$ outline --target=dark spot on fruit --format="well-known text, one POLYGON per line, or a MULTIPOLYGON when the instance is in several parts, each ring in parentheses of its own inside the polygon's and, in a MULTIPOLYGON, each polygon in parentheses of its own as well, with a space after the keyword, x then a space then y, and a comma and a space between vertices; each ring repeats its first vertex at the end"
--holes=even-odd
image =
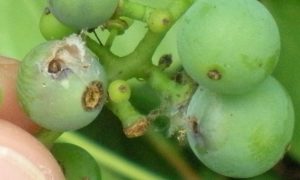
POLYGON ((170 24, 170 19, 169 18, 165 18, 163 19, 162 20, 162 24, 166 26, 170 24))
POLYGON ((189 117, 189 121, 190 125, 189 125, 191 129, 193 138, 194 138, 195 142, 196 142, 195 147, 196 148, 198 152, 206 153, 207 152, 207 148, 209 148, 209 145, 205 137, 201 131, 200 132, 199 124, 196 117, 189 117))
POLYGON ((48 65, 48 72, 54 74, 56 74, 60 72, 61 70, 62 72, 62 65, 63 61, 59 59, 54 59, 50 61, 48 65))
POLYGON ((120 92, 125 93, 128 91, 128 87, 125 85, 120 85, 118 88, 120 92))
POLYGON ((82 102, 83 106, 86 111, 90 111, 98 107, 98 106, 103 99, 104 93, 103 88, 101 82, 97 81, 92 81, 86 88, 86 89, 83 94, 82 98, 82 102))
POLYGON ((49 8, 47 6, 44 10, 44 14, 47 15, 49 15, 51 13, 49 8))
POLYGON ((198 127, 198 123, 196 117, 189 117, 189 119, 192 131, 194 134, 198 134, 199 132, 198 127))
POLYGON ((179 72, 175 74, 174 79, 177 83, 182 84, 183 84, 184 80, 183 74, 180 72, 179 72))
POLYGON ((217 70, 210 70, 207 74, 208 78, 212 80, 220 80, 222 77, 221 73, 217 70))
POLYGON ((160 58, 158 63, 159 65, 160 66, 164 68, 167 68, 172 64, 173 58, 171 54, 164 54, 166 55, 162 55, 160 58))

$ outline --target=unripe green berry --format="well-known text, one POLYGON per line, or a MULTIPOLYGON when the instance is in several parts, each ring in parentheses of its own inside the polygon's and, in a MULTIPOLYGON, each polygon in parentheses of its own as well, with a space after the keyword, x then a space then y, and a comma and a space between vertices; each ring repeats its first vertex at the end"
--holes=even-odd
POLYGON ((256 176, 265 172, 273 167, 284 155, 288 147, 292 137, 294 124, 294 109, 290 97, 278 81, 272 77, 269 77, 256 88, 248 93, 240 95, 229 95, 219 94, 202 87, 199 87, 192 98, 187 111, 189 118, 187 135, 189 144, 195 154, 206 166, 220 174, 227 176, 238 178, 244 178, 256 176))
POLYGON ((54 156, 59 163, 63 170, 66 179, 71 180, 77 180, 75 179, 82 180, 101 180, 101 172, 99 167, 95 159, 84 149, 79 146, 67 143, 55 143, 51 149, 51 151, 54 156))
POLYGON ((280 40, 279 31, 275 21, 272 16, 260 2, 253 0, 246 0, 242 1, 236 0, 199 0, 194 3, 184 15, 181 22, 182 27, 177 35, 178 39, 177 43, 179 55, 184 68, 191 77, 200 84, 216 92, 226 94, 241 94, 251 90, 268 77, 273 71, 278 61, 280 52, 280 40))
POLYGON ((61 41, 49 41, 34 48, 23 60, 18 74, 17 87, 18 95, 22 105, 33 121, 47 129, 58 131, 74 130, 85 126, 94 120, 101 110, 106 100, 106 76, 103 68, 99 63, 98 59, 90 50, 86 48, 84 44, 78 36, 74 35, 61 41))
POLYGON ((60 21, 69 26, 78 30, 95 28, 102 24, 106 21, 112 17, 117 7, 119 0, 84 0, 86 1, 78 0, 49 0, 49 6, 51 11, 60 21))
POLYGON ((163 31, 167 29, 171 23, 171 15, 167 11, 159 10, 154 10, 149 16, 147 20, 147 25, 148 23, 149 29, 153 32, 154 32, 158 33, 163 31))
POLYGON ((115 19, 107 21, 103 26, 105 28, 109 30, 107 31, 113 32, 111 31, 116 31, 118 35, 124 34, 125 30, 128 29, 129 25, 129 23, 133 23, 129 21, 131 20, 129 20, 125 18, 121 19, 115 19))
POLYGON ((61 39, 75 32, 75 31, 63 24, 59 21, 56 18, 50 11, 49 8, 45 8, 45 9, 40 19, 39 25, 40 31, 43 36, 46 40, 50 40, 61 39))
POLYGON ((108 91, 110 100, 116 103, 119 103, 130 100, 129 99, 131 94, 131 90, 129 84, 128 85, 127 81, 121 80, 116 80, 109 84, 108 91))

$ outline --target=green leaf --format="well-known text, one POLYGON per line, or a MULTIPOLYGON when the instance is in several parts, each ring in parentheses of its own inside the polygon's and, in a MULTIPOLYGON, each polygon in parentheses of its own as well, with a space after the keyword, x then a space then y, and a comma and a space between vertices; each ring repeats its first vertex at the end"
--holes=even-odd
POLYGON ((3 0, 0 3, 0 55, 18 59, 21 60, 27 53, 30 49, 44 40, 39 31, 39 27, 38 25, 41 14, 45 6, 46 1, 40 0, 36 1, 24 0, 11 0, 7 1, 3 0))
POLYGON ((282 45, 282 49, 280 59, 274 74, 277 79, 286 87, 291 97, 294 104, 295 114, 295 127, 293 141, 292 139, 290 154, 296 159, 300 162, 300 102, 300 79, 299 77, 300 61, 300 1, 299 0, 262 0, 263 4, 268 8, 273 15, 279 27, 281 37, 282 45))

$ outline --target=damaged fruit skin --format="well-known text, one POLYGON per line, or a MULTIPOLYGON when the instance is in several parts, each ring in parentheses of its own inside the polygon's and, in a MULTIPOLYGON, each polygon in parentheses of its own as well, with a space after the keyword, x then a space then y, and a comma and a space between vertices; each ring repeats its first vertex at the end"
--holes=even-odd
POLYGON ((291 140, 294 124, 294 113, 292 103, 288 95, 280 84, 274 78, 270 77, 263 82, 260 86, 247 94, 241 95, 220 95, 200 86, 194 95, 188 108, 188 141, 190 146, 195 154, 206 166, 220 174, 231 177, 240 178, 245 178, 259 175, 273 167, 284 155, 291 140))
POLYGON ((271 15, 260 2, 251 0, 240 1, 232 0, 203 0, 196 1, 183 17, 181 28, 177 35, 178 41, 177 43, 179 56, 182 61, 183 66, 187 73, 197 82, 216 92, 226 94, 241 94, 251 90, 268 77, 273 71, 278 61, 280 52, 280 40, 279 31, 275 21, 271 15))
POLYGON ((62 41, 49 41, 34 48, 24 59, 21 64, 20 70, 18 74, 17 89, 19 98, 25 110, 36 123, 47 129, 58 131, 74 130, 84 127, 94 120, 101 110, 106 100, 106 88, 107 84, 106 80, 106 76, 103 68, 94 54, 86 48, 80 38, 74 35, 62 41), (97 86, 94 85, 96 81, 97 86))

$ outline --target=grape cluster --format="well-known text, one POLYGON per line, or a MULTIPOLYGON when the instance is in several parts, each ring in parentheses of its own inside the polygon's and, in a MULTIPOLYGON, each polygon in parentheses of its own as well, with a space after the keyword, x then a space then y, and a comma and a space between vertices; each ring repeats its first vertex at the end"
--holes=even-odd
POLYGON ((194 3, 184 16, 178 38, 178 51, 185 71, 200 85, 192 98, 187 111, 188 121, 188 141, 193 151, 202 162, 214 171, 227 176, 244 178, 254 176, 266 171, 275 165, 283 156, 288 146, 292 136, 294 117, 293 106, 290 98, 278 81, 271 76, 279 57, 280 47, 280 40, 277 26, 271 14, 257 1, 247 0, 243 1, 229 0, 199 0, 194 3))
MULTIPOLYGON (((128 0, 48 0, 47 6, 41 17, 39 24, 41 34, 47 41, 36 46, 24 58, 20 64, 16 77, 0 78, 0 83, 5 81, 15 83, 19 111, 23 112, 22 117, 26 117, 32 127, 25 129, 38 137, 40 141, 50 149, 52 154, 59 163, 66 179, 84 178, 101 179, 101 174, 95 160, 81 147, 65 143, 56 143, 56 138, 66 131, 77 130, 88 125, 98 117, 104 106, 120 120, 125 136, 131 138, 142 136, 148 129, 153 130, 160 119, 167 119, 160 129, 168 129, 166 134, 171 135, 179 131, 181 143, 186 141, 197 158, 210 169, 222 175, 237 178, 246 178, 256 176, 269 170, 282 158, 289 147, 294 126, 294 110, 292 101, 285 89, 272 74, 278 63, 281 49, 281 41, 278 27, 272 16, 260 2, 255 0, 166 0, 171 6, 153 5, 147 0, 134 1, 128 0), (144 33, 133 50, 121 55, 114 51, 115 46, 125 51, 135 38, 131 37, 127 44, 120 43, 123 35, 131 34, 126 31, 135 26, 136 21, 142 21, 144 33), (168 32, 174 46, 161 50, 160 46, 168 32), (176 58, 180 59, 180 63, 174 65, 176 58), (162 54, 157 59, 153 61, 157 54, 162 54)), ((8 102, 3 96, 8 96, 5 85, 0 84, 0 105, 8 102)), ((14 119, 0 114, 0 118, 14 119)))

